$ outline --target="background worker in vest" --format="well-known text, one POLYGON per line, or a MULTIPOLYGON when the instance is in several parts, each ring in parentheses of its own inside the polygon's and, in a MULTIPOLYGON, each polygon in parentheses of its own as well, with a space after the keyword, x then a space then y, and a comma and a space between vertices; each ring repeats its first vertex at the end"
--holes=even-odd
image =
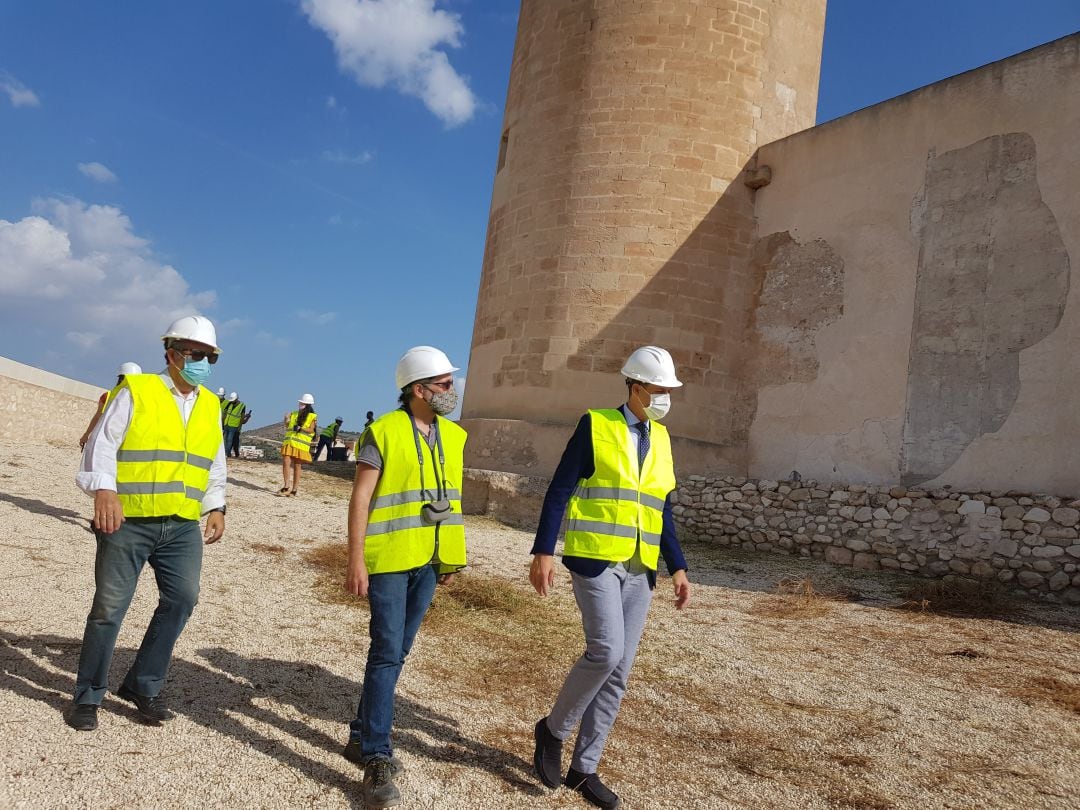
POLYGON ((361 697, 344 756, 364 767, 363 796, 367 808, 382 808, 400 804, 401 795, 393 780, 402 765, 392 752, 391 731, 396 683, 438 582, 446 585, 466 563, 465 533, 460 502, 466 432, 445 418, 458 404, 452 374, 456 369, 441 350, 421 345, 406 352, 395 367, 401 407, 375 420, 363 435, 349 507, 346 591, 368 599, 370 608, 370 641, 361 697))
POLYGON ((570 506, 562 562, 571 572, 574 594, 582 615, 587 650, 571 669, 549 715, 536 723, 534 764, 541 781, 550 788, 563 783, 580 792, 591 804, 605 809, 619 806, 619 797, 602 783, 596 771, 609 733, 615 721, 644 625, 655 583, 658 558, 662 555, 672 576, 677 609, 685 607, 691 595, 686 563, 676 536, 670 496, 676 485, 668 431, 657 421, 668 413, 671 390, 680 386, 669 352, 649 345, 632 352, 622 370, 627 388, 627 403, 615 410, 590 410, 581 419, 566 448, 547 491, 534 545, 529 579, 542 597, 555 585, 553 553, 564 511, 570 506), (562 779, 561 744, 580 725, 569 770, 562 779))
POLYGON ((237 392, 231 392, 228 396, 224 407, 221 413, 226 456, 231 454, 239 458, 239 435, 241 427, 245 421, 245 404, 239 400, 237 392))
POLYGON ((318 446, 313 459, 317 460, 325 445, 327 453, 326 458, 328 462, 331 458, 331 452, 344 419, 338 416, 333 423, 321 431, 318 446))
POLYGON ((314 397, 309 393, 304 393, 298 403, 298 409, 286 415, 284 421, 286 432, 281 449, 283 468, 283 486, 278 492, 278 496, 295 496, 298 491, 302 464, 312 462, 310 448, 317 426, 317 415, 314 409, 314 397))
POLYGON ((120 365, 116 384, 113 389, 105 392, 99 398, 97 408, 84 433, 79 440, 79 449, 84 449, 86 442, 96 426, 104 412, 107 403, 122 383, 127 374, 142 374, 141 366, 133 362, 125 362, 120 365))
POLYGON ((70 727, 90 731, 97 727, 97 711, 107 691, 109 668, 119 630, 146 562, 154 569, 160 599, 135 659, 116 695, 133 703, 141 719, 154 724, 172 717, 161 696, 175 643, 192 612, 198 598, 203 546, 218 541, 224 533, 226 471, 218 400, 203 385, 220 353, 213 324, 202 316, 186 316, 175 321, 163 335, 167 368, 159 374, 129 374, 110 401, 100 422, 87 443, 76 481, 81 489, 94 497, 94 525, 96 537, 95 594, 85 628, 72 705, 64 717, 70 727), (205 532, 199 533, 199 518, 206 515, 205 532))
POLYGON ((224 387, 220 387, 217 391, 217 395, 220 407, 222 411, 223 411, 227 403, 226 396, 226 392, 224 387))

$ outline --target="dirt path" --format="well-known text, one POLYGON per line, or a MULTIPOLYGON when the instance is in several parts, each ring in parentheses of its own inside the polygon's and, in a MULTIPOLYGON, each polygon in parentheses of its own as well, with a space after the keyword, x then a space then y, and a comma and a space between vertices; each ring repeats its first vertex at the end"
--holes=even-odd
MULTIPOLYGON (((783 558, 765 559, 690 548, 696 599, 683 615, 673 611, 669 580, 662 580, 620 719, 601 768, 628 808, 912 808, 945 807, 1066 808, 1080 806, 1080 629, 1076 614, 1033 607, 1013 608, 1000 619, 966 619, 898 611, 902 581, 783 558), (784 578, 812 583, 816 591, 855 590, 858 602, 773 593, 784 578)), ((332 477, 306 476, 302 498, 276 499, 277 468, 245 461, 231 467, 227 536, 206 554, 201 602, 179 643, 166 695, 179 717, 158 728, 139 725, 128 704, 107 697, 95 733, 76 733, 62 724, 92 591, 93 536, 86 529, 91 502, 72 483, 78 458, 70 449, 0 447, 0 710, 0 807, 359 807, 359 771, 339 755, 358 693, 367 644, 364 606, 341 600, 336 577, 309 562, 311 551, 342 542, 348 482, 332 477)), ((468 522, 472 574, 458 589, 440 595, 401 679, 395 741, 407 769, 400 781, 406 808, 585 808, 575 793, 542 790, 531 773, 531 730, 582 644, 567 580, 544 602, 524 589, 530 536, 480 518, 468 522)), ((157 596, 146 575, 122 630, 113 669, 114 687, 131 661, 157 596)))

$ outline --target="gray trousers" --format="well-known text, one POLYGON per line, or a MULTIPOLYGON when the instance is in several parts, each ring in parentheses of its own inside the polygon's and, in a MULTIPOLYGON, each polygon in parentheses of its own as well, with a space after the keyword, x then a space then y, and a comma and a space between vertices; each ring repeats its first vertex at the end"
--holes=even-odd
POLYGON ((615 722, 644 626, 652 595, 644 566, 636 556, 632 561, 611 565, 597 577, 590 578, 572 574, 573 589, 581 614, 587 650, 572 667, 547 719, 548 728, 557 739, 565 740, 580 721, 580 727, 570 767, 582 773, 595 773, 610 731, 615 722))

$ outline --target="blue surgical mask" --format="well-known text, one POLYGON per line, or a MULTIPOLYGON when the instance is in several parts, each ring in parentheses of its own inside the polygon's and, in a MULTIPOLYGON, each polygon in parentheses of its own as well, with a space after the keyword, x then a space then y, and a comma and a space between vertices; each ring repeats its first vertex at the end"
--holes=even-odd
POLYGON ((211 365, 208 359, 204 358, 203 360, 197 361, 186 359, 183 368, 179 370, 180 376, 189 383, 195 386, 204 385, 211 375, 211 365))

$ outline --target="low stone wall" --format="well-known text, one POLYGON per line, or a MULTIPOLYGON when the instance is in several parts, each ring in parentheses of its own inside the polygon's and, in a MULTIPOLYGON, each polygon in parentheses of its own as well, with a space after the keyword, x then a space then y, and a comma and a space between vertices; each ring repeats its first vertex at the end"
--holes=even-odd
POLYGON ((79 452, 78 441, 94 413, 98 398, 104 389, 47 372, 0 356, 0 440, 20 442, 50 441, 71 446, 74 452, 79 452))
POLYGON ((817 558, 866 570, 892 569, 930 577, 957 575, 998 581, 1028 596, 1080 605, 1080 500, 1069 501, 1055 496, 939 489, 927 491, 898 487, 821 485, 813 481, 772 481, 725 477, 690 476, 678 489, 674 511, 682 537, 710 543, 817 558))

